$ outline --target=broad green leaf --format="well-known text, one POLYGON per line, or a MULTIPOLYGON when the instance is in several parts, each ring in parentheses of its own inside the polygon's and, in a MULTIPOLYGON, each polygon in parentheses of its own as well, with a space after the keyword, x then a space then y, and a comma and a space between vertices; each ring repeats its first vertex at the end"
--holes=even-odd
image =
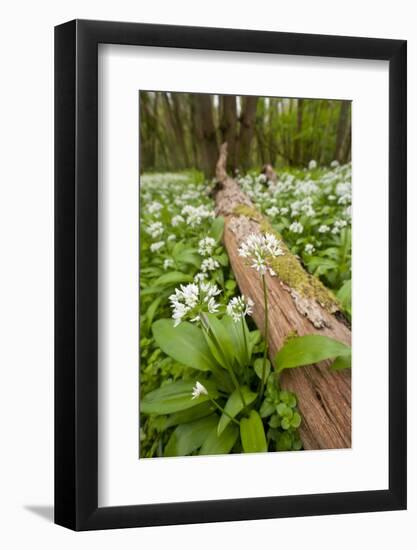
POLYGON ((153 321, 153 319, 158 308, 163 298, 163 296, 158 296, 160 297, 155 298, 148 308, 146 312, 146 316, 147 328, 149 329, 153 321))
POLYGON ((224 219, 221 215, 213 220, 212 226, 211 226, 209 235, 213 238, 218 242, 220 242, 222 238, 224 229, 224 219))
MULTIPOLYGON (((259 378, 260 379, 262 380, 263 365, 264 361, 263 358, 257 358, 254 363, 254 368, 255 372, 259 378)), ((265 366, 265 370, 264 381, 266 381, 270 373, 271 368, 271 364, 269 360, 267 359, 266 358, 265 366)))
POLYGON ((231 451, 239 435, 239 428, 234 424, 230 424, 219 437, 216 427, 211 432, 200 450, 200 455, 208 455, 227 454, 231 451))
POLYGON ((174 322, 169 319, 161 319, 152 324, 152 329, 155 340, 159 347, 168 355, 180 363, 198 370, 207 371, 212 370, 216 368, 216 364, 204 337, 202 330, 196 326, 188 322, 183 322, 174 328, 174 322))
POLYGON ((190 275, 182 272, 176 271, 171 271, 171 272, 164 274, 154 281, 154 286, 169 285, 175 285, 181 283, 193 282, 193 277, 190 275))
POLYGON ((221 435, 224 430, 228 425, 231 421, 231 417, 233 418, 239 414, 243 410, 244 406, 242 400, 241 393, 246 406, 250 405, 257 398, 257 393, 251 392, 247 386, 240 386, 240 392, 236 389, 230 396, 227 401, 224 409, 227 414, 223 413, 220 419, 217 430, 218 435, 221 435))
POLYGON ((209 436, 211 432, 215 429, 218 419, 217 415, 213 415, 185 424, 179 425, 172 434, 164 450, 164 456, 185 456, 190 454, 200 448, 209 436))
POLYGON ((313 364, 324 360, 337 357, 340 355, 346 355, 350 353, 351 348, 338 341, 323 335, 305 335, 307 336, 295 337, 290 339, 275 356, 275 365, 279 371, 290 368, 313 364))
POLYGON ((261 334, 259 330, 249 331, 249 351, 250 356, 252 356, 253 350, 256 345, 261 341, 261 334))
POLYGON ((201 265, 202 259, 198 254, 196 249, 186 249, 179 252, 175 257, 175 261, 190 264, 194 266, 198 269, 199 269, 201 265))
POLYGON ((262 404, 259 412, 262 418, 268 417, 269 416, 273 414, 275 410, 275 406, 273 402, 268 400, 269 399, 265 399, 262 404))
POLYGON ((337 357, 331 366, 331 369, 336 370, 342 370, 347 368, 351 368, 351 354, 345 354, 347 355, 342 355, 337 357))
POLYGON ((337 297, 345 310, 351 315, 351 280, 349 280, 344 283, 337 293, 337 297))
POLYGON ((241 419, 240 424, 240 431, 242 446, 245 453, 266 452, 267 450, 267 443, 263 424, 260 416, 256 411, 252 410, 249 417, 241 419))
POLYGON ((165 421, 162 427, 162 430, 166 430, 170 427, 175 426, 181 424, 185 424, 189 422, 197 420, 204 417, 208 416, 214 413, 216 409, 215 405, 210 401, 206 401, 188 409, 175 413, 169 416, 165 421))
POLYGON ((243 328, 242 325, 242 321, 235 322, 229 315, 225 315, 221 321, 224 327, 224 329, 229 335, 232 341, 233 347, 235 351, 235 356, 238 362, 242 366, 248 365, 250 358, 249 351, 249 332, 245 321, 243 318, 243 328), (245 342, 245 334, 246 336, 246 345, 245 342))
MULTIPOLYGON (((140 407, 142 414, 149 414, 162 415, 169 414, 191 408, 201 403, 209 400, 208 395, 202 394, 196 399, 192 399, 192 391, 195 383, 192 381, 188 382, 184 381, 178 381, 163 386, 147 394, 141 400, 140 407)), ((218 394, 216 389, 212 383, 204 380, 203 384, 209 391, 211 397, 215 398, 218 394)))
POLYGON ((202 321, 207 330, 203 331, 208 345, 212 354, 218 362, 225 368, 231 368, 235 358, 235 354, 231 337, 225 330, 221 321, 216 318, 213 314, 205 313, 201 315, 202 321))

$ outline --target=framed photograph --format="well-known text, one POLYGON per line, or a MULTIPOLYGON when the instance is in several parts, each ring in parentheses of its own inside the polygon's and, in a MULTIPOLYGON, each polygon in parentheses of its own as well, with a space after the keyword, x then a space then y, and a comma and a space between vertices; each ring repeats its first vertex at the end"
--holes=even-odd
POLYGON ((75 20, 55 28, 55 523, 76 530, 84 530, 393 510, 406 508, 406 41, 395 40, 75 20))

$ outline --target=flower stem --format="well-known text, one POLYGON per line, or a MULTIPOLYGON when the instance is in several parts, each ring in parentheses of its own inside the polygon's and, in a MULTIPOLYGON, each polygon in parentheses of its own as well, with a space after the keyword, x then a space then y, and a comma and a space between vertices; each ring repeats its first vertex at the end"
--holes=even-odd
POLYGON ((259 395, 259 399, 262 399, 265 384, 266 364, 268 349, 268 332, 269 328, 268 309, 268 301, 266 280, 265 275, 262 275, 262 282, 264 297, 264 308, 265 312, 264 321, 264 334, 265 344, 263 358, 262 374, 260 390, 259 395))
POLYGON ((246 357, 245 360, 245 372, 246 382, 248 386, 249 384, 249 372, 248 365, 250 361, 248 345, 246 331, 244 316, 242 314, 241 319, 241 324, 244 338, 245 350, 246 357))
POLYGON ((229 417, 230 420, 239 426, 240 426, 240 423, 228 413, 212 398, 211 398, 209 394, 208 396, 210 400, 215 406, 218 409, 224 414, 229 417))

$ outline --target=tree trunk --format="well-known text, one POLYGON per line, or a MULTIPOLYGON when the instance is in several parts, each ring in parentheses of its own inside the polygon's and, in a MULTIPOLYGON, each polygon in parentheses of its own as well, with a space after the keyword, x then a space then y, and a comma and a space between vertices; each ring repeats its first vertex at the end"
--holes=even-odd
POLYGON ((227 168, 229 172, 233 174, 236 168, 237 123, 237 119, 236 96, 230 95, 220 96, 220 107, 221 113, 220 128, 222 137, 222 141, 228 144, 227 168))
MULTIPOLYGON (((278 272, 278 277, 267 276, 270 328, 268 332, 269 354, 272 362, 288 336, 295 332, 299 335, 312 334, 323 334, 350 345, 351 337, 350 329, 340 313, 337 301, 318 279, 306 273, 300 263, 283 244, 289 267, 278 272), (303 282, 300 288, 290 282, 296 272, 303 282)), ((322 362, 315 365, 286 370, 281 377, 282 387, 295 392, 298 398, 298 405, 303 418, 300 433, 305 449, 347 448, 351 446, 351 380, 350 369, 341 371, 330 371, 328 362, 322 362)), ((254 207, 250 200, 241 190, 237 182, 228 176, 226 170, 227 147, 222 145, 216 173, 220 188, 216 195, 216 213, 225 217, 224 243, 241 293, 251 297, 255 304, 253 319, 263 333, 264 317, 263 292, 260 278, 257 272, 246 265, 238 253, 238 247, 249 234, 268 230, 273 232, 267 221, 254 207)))
POLYGON ((184 132, 179 111, 180 107, 178 98, 178 94, 175 93, 171 94, 171 100, 167 93, 162 94, 169 124, 174 138, 174 144, 181 156, 182 159, 181 168, 189 167, 189 160, 185 142, 184 132))
POLYGON ((302 164, 301 160, 302 156, 301 148, 302 142, 302 137, 301 135, 302 131, 303 117, 303 113, 304 99, 298 99, 297 104, 297 127, 296 136, 294 142, 294 159, 297 164, 300 165, 302 164))
POLYGON ((258 98, 257 96, 242 96, 242 109, 240 117, 239 148, 239 167, 244 171, 251 167, 251 144, 255 130, 256 110, 258 98))
POLYGON ((345 156, 345 145, 349 138, 348 133, 350 133, 349 116, 350 102, 346 101, 342 101, 341 105, 339 118, 336 137, 335 155, 335 159, 342 163, 346 161, 345 156))
POLYGON ((201 167, 206 177, 211 178, 214 174, 214 169, 218 155, 218 150, 216 128, 213 121, 212 102, 212 96, 209 94, 194 94, 195 108, 195 123, 197 138, 200 142, 202 146, 201 157, 201 167))

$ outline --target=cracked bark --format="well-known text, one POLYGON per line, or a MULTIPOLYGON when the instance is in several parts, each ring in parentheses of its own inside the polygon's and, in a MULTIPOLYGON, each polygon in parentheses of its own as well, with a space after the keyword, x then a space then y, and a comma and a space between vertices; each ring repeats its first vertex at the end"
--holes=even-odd
MULTIPOLYGON (((329 369, 330 361, 325 361, 314 365, 284 371, 281 378, 281 387, 295 392, 298 397, 299 407, 303 420, 299 430, 305 449, 349 448, 351 444, 351 369, 337 372, 329 369)), ((267 276, 270 324, 268 338, 271 362, 288 336, 295 331, 298 335, 313 334, 327 335, 349 345, 351 341, 351 330, 336 307, 331 311, 323 307, 314 299, 300 296, 296 289, 290 288, 278 277, 267 276)), ((236 181, 229 177, 226 171, 227 145, 223 144, 220 150, 220 155, 216 168, 216 176, 219 183, 216 195, 216 214, 225 216, 224 244, 229 256, 231 266, 242 294, 250 296, 255 304, 252 318, 263 333, 264 313, 262 284, 260 278, 254 270, 248 268, 238 253, 239 244, 251 233, 261 233, 260 221, 262 216, 257 215, 255 219, 236 214, 236 208, 243 205, 254 209, 252 202, 241 190, 236 181)))

